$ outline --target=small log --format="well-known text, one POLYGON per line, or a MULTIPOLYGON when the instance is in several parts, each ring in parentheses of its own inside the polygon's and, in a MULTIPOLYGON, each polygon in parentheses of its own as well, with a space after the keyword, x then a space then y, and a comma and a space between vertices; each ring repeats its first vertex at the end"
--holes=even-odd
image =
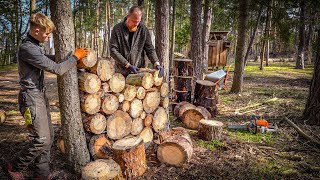
POLYGON ((77 66, 78 68, 82 68, 87 69, 93 67, 96 63, 98 58, 97 53, 95 50, 90 49, 88 52, 88 53, 87 57, 80 59, 79 60, 77 66))
POLYGON ((141 114, 143 111, 143 106, 142 101, 138 99, 134 99, 131 103, 130 106, 129 113, 132 118, 138 118, 141 114))
POLYGON ((205 119, 207 119, 212 116, 210 114, 206 109, 198 108, 197 107, 195 108, 193 110, 193 108, 186 110, 181 117, 181 119, 184 124, 187 128, 194 129, 194 130, 198 129, 200 120, 205 119))
POLYGON ((156 86, 160 86, 161 85, 163 81, 163 77, 159 77, 159 72, 161 71, 158 70, 153 73, 154 81, 154 85, 156 86))
POLYGON ((146 114, 147 115, 145 111, 143 111, 140 116, 140 118, 144 120, 146 118, 146 114))
POLYGON ((109 85, 112 92, 116 93, 120 93, 125 87, 126 81, 125 83, 125 78, 122 74, 118 73, 115 73, 109 81, 109 85))
POLYGON ((190 104, 186 101, 181 101, 183 102, 179 102, 174 108, 174 114, 175 116, 179 116, 179 113, 180 107, 186 104, 190 104))
POLYGON ((182 91, 192 91, 193 83, 193 77, 191 76, 175 76, 174 79, 174 89, 182 91))
POLYGON ((190 109, 194 109, 197 107, 195 105, 188 103, 183 105, 182 105, 179 110, 178 117, 181 118, 184 112, 190 109))
POLYGON ((130 138, 127 138, 121 139, 117 141, 113 144, 113 150, 114 154, 113 159, 120 165, 123 175, 126 179, 134 179, 140 176, 145 172, 147 168, 146 159, 145 149, 144 144, 142 138, 138 137, 134 137, 130 138))
POLYGON ((6 120, 6 112, 4 110, 0 110, 0 124, 4 123, 6 120))
POLYGON ((160 102, 160 106, 161 106, 166 109, 170 106, 169 105, 170 101, 168 97, 164 97, 166 98, 161 98, 160 102))
POLYGON ((163 107, 159 107, 155 112, 154 116, 153 117, 152 126, 154 131, 158 133, 159 132, 163 131, 164 129, 165 131, 169 124, 169 122, 168 115, 166 111, 163 107))
POLYGON ((120 110, 117 110, 115 113, 110 116, 107 120, 107 134, 109 138, 114 139, 120 139, 130 134, 132 125, 132 119, 129 114, 120 110))
POLYGON ((143 119, 139 118, 135 118, 135 120, 134 118, 132 124, 131 133, 132 135, 136 135, 140 134, 144 127, 144 123, 143 119))
POLYGON ((126 85, 124 92, 124 99, 128 101, 131 101, 136 97, 137 91, 136 87, 131 85, 126 85))
POLYGON ((106 117, 99 113, 94 114, 96 115, 87 116, 83 121, 84 125, 84 129, 86 129, 86 131, 96 134, 100 134, 104 132, 106 127, 106 117))
POLYGON ((104 59, 100 59, 102 60, 98 60, 97 62, 90 70, 91 73, 97 74, 101 81, 105 82, 112 78, 113 74, 115 73, 115 69, 113 63, 112 65, 111 61, 104 59))
POLYGON ((65 149, 63 137, 62 135, 59 135, 57 141, 57 147, 60 153, 64 155, 65 153, 65 149))
POLYGON ((129 101, 124 101, 121 106, 121 110, 125 112, 128 112, 130 109, 130 105, 131 105, 129 101))
POLYGON ((101 81, 97 75, 90 73, 82 72, 84 73, 80 73, 78 78, 79 80, 79 89, 84 92, 91 93, 95 93, 99 91, 101 87, 101 81))
POLYGON ((106 135, 107 134, 102 134, 98 135, 95 135, 91 137, 89 144, 89 151, 91 155, 94 159, 110 159, 108 158, 112 157, 112 141, 110 141, 106 135))
POLYGON ((136 97, 141 100, 145 98, 146 92, 146 90, 144 88, 140 86, 141 87, 137 87, 136 93, 136 97))
POLYGON ((120 103, 124 101, 125 99, 124 94, 120 93, 116 93, 118 94, 114 94, 118 97, 118 100, 120 103))
POLYGON ((82 94, 80 95, 81 105, 81 110, 86 113, 91 114, 91 115, 96 113, 99 112, 101 105, 101 99, 99 95, 97 94, 82 94))
POLYGON ((169 92, 169 87, 168 83, 165 82, 161 85, 160 92, 161 97, 167 97, 169 92))
POLYGON ((174 61, 174 67, 175 69, 174 68, 175 75, 182 76, 193 76, 193 61, 189 59, 176 59, 172 60, 174 61))
POLYGON ((164 163, 171 166, 180 167, 184 164, 190 160, 193 152, 192 143, 191 143, 184 137, 190 137, 187 133, 186 134, 182 136, 183 135, 172 136, 165 139, 159 146, 157 152, 157 156, 160 162, 164 163))
POLYGON ((197 80, 196 83, 194 95, 194 99, 196 100, 200 98, 215 98, 216 92, 216 87, 215 83, 212 82, 207 80, 197 80))
POLYGON ((150 127, 153 121, 153 115, 151 114, 147 114, 144 120, 144 126, 146 127, 150 127))
POLYGON ((119 106, 119 102, 118 97, 112 94, 106 94, 102 99, 102 103, 101 108, 102 112, 108 115, 110 115, 114 113, 118 108, 119 106))
POLYGON ((126 78, 126 84, 139 86, 143 86, 146 89, 148 89, 152 87, 154 83, 154 79, 152 74, 150 73, 138 73, 136 74, 129 74, 126 78))
POLYGON ((160 103, 160 93, 157 91, 153 91, 155 92, 148 92, 146 95, 145 99, 143 101, 143 107, 145 112, 147 113, 151 113, 155 111, 158 107, 160 103))
POLYGON ((222 139, 221 138, 222 133, 223 129, 222 130, 223 124, 223 123, 219 121, 210 120, 206 120, 202 119, 199 123, 198 134, 199 138, 207 141, 218 140, 222 139))
POLYGON ((110 92, 110 88, 108 83, 106 82, 105 82, 101 84, 102 86, 103 92, 105 93, 109 93, 110 92))
POLYGON ((145 148, 148 148, 152 142, 153 140, 153 136, 154 138, 152 128, 148 127, 145 127, 139 135, 139 137, 143 139, 144 144, 145 148))
POLYGON ((105 180, 103 179, 110 180, 123 180, 123 178, 120 166, 114 160, 110 159, 97 159, 97 160, 90 162, 87 164, 85 166, 82 170, 82 177, 80 177, 84 180, 105 180))

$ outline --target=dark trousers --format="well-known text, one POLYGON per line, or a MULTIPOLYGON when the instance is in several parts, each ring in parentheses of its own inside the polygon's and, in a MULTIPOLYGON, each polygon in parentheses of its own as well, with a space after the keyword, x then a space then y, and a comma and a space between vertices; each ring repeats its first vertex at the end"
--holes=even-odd
POLYGON ((34 176, 45 176, 49 175, 50 171, 49 165, 50 159, 50 149, 53 143, 54 135, 50 114, 49 103, 44 91, 41 91, 37 89, 31 89, 33 90, 26 89, 28 90, 21 90, 18 97, 19 109, 25 120, 28 127, 29 133, 29 144, 14 157, 11 162, 14 171, 20 171, 24 169, 33 162, 35 169, 34 176))

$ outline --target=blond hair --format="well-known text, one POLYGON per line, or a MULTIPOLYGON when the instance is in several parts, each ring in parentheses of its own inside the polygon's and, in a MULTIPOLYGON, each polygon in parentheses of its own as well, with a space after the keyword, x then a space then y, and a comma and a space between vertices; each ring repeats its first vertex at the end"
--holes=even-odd
POLYGON ((54 24, 47 16, 40 12, 38 12, 36 13, 31 15, 29 19, 30 29, 33 29, 37 27, 50 32, 55 31, 56 29, 54 24))

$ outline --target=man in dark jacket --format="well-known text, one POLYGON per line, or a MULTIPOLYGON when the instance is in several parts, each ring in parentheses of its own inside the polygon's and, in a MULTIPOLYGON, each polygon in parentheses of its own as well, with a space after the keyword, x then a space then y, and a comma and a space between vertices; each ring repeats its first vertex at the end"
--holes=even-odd
POLYGON ((141 9, 137 6, 132 6, 129 10, 128 14, 124 21, 114 26, 112 32, 110 40, 110 52, 113 59, 115 59, 116 65, 116 72, 119 72, 126 76, 130 73, 137 73, 141 67, 145 67, 144 53, 145 53, 151 62, 152 62, 153 66, 160 70, 159 76, 163 76, 163 68, 161 67, 153 45, 151 39, 149 31, 145 25, 141 23, 142 13, 141 9))
POLYGON ((41 13, 31 14, 29 21, 30 30, 26 37, 19 48, 18 53, 18 68, 20 79, 19 84, 22 86, 18 97, 19 109, 25 120, 29 133, 30 143, 16 156, 8 163, 2 165, 4 169, 12 179, 24 179, 23 175, 21 171, 33 163, 35 169, 34 174, 34 179, 47 179, 51 176, 49 167, 50 155, 50 149, 54 138, 49 106, 48 100, 45 93, 44 80, 44 71, 46 71, 59 75, 63 74, 73 67, 77 66, 77 61, 87 55, 87 51, 84 49, 77 49, 72 56, 70 52, 63 63, 58 64, 54 61, 55 57, 52 55, 45 55, 39 44, 48 41, 51 33, 55 28, 53 22, 47 17, 41 13))

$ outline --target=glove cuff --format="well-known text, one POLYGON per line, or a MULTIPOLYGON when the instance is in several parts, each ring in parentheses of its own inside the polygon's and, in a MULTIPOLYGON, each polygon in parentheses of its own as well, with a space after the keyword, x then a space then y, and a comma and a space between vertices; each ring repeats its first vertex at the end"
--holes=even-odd
POLYGON ((158 61, 154 63, 154 67, 155 67, 159 65, 160 67, 160 63, 158 61))

